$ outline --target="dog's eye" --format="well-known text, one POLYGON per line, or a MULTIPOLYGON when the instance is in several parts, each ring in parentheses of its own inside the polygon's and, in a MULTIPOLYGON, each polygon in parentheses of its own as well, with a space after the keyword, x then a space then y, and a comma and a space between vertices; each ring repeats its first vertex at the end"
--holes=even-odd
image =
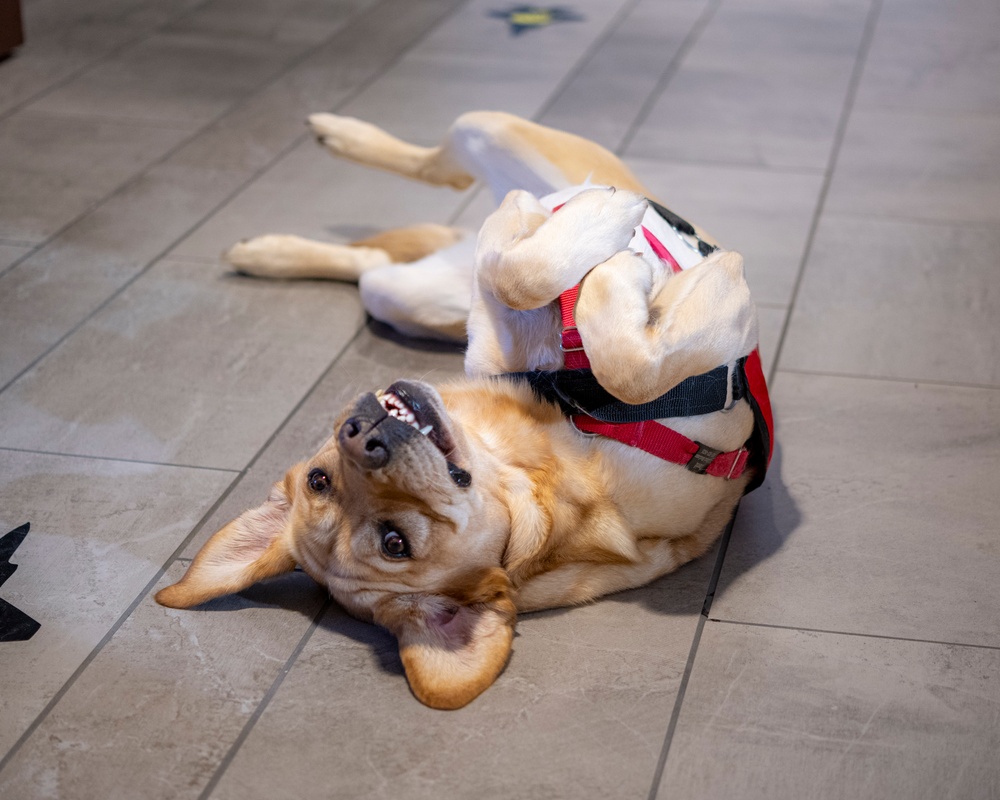
POLYGON ((379 526, 382 537, 381 547, 384 553, 391 558, 397 559, 408 558, 410 554, 408 544, 404 536, 396 530, 392 523, 383 523, 379 526))
POLYGON ((330 486, 330 480, 327 474, 319 468, 315 468, 309 472, 307 481, 310 489, 314 492, 318 493, 326 491, 330 486))

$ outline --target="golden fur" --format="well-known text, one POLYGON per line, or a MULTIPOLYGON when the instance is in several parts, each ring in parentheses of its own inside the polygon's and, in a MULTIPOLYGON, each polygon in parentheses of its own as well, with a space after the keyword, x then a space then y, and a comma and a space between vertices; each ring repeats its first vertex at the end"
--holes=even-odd
MULTIPOLYGON (((629 403, 647 402, 686 378, 742 357, 756 345, 756 319, 738 254, 723 249, 677 276, 628 247, 648 208, 635 179, 615 157, 589 142, 505 115, 480 112, 460 118, 442 147, 423 148, 403 143, 363 122, 324 115, 315 124, 327 146, 364 163, 456 187, 470 183, 478 156, 482 174, 517 173, 517 165, 581 180, 596 163, 610 188, 588 188, 575 193, 555 215, 528 192, 513 188, 483 226, 476 242, 468 322, 467 379, 435 388, 419 382, 398 382, 386 394, 363 394, 338 415, 329 441, 310 459, 291 468, 263 504, 224 526, 201 550, 180 582, 157 593, 158 603, 187 608, 302 565, 350 613, 388 628, 397 637, 407 678, 417 699, 435 708, 457 708, 471 701, 497 678, 510 656, 517 613, 580 603, 647 582, 704 553, 721 532, 750 479, 748 472, 733 480, 697 474, 615 441, 578 433, 556 406, 537 398, 528 386, 496 374, 561 366, 558 311, 552 302, 564 290, 580 282, 577 321, 595 372, 605 389, 629 403)), ((755 420, 744 399, 726 411, 666 421, 672 429, 723 451, 736 450, 749 439, 755 420)), ((416 277, 441 276, 419 261, 412 268, 416 277)), ((427 248, 450 235, 430 232, 427 248)), ((390 257, 377 240, 364 247, 390 257)), ((441 314, 439 332, 453 325, 441 314)))

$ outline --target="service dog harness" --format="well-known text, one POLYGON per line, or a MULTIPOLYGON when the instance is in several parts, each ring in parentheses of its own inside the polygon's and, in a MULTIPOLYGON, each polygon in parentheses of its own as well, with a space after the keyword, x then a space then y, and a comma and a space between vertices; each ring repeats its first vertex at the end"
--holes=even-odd
MULTIPOLYGON (((758 348, 732 365, 723 365, 701 375, 691 376, 655 400, 641 404, 625 404, 603 389, 594 376, 573 316, 579 289, 579 284, 564 292, 559 299, 562 320, 561 345, 564 355, 564 369, 515 373, 509 377, 526 380, 539 396, 557 403, 580 432, 611 438, 698 473, 733 480, 752 467, 755 473, 746 491, 756 488, 763 480, 773 449, 773 418, 758 348), (744 398, 750 403, 755 419, 754 431, 745 444, 735 451, 724 452, 689 438, 657 421, 663 418, 699 415, 725 410, 744 398)), ((701 240, 692 225, 652 200, 649 205, 674 232, 678 243, 673 254, 644 223, 640 231, 655 255, 675 273, 700 262, 717 248, 701 240)))

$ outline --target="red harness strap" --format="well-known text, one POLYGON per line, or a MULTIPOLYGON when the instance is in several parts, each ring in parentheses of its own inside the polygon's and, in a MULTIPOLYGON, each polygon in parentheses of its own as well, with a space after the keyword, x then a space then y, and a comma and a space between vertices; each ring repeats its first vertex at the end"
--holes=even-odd
MULTIPOLYGON (((684 465, 694 472, 729 479, 739 477, 746 469, 749 451, 744 447, 726 453, 699 443, 653 420, 630 423, 607 423, 581 413, 570 418, 576 428, 582 432, 611 438, 642 450, 669 462, 684 465)), ((565 369, 590 369, 590 363, 583 347, 583 342, 575 323, 574 311, 579 292, 579 284, 562 293, 559 299, 562 319, 562 346, 565 369)), ((669 265, 675 274, 681 271, 680 265, 652 233, 643 226, 642 230, 656 255, 669 265)), ((755 359, 756 371, 748 369, 747 373, 752 391, 758 388, 753 384, 757 375, 764 382, 756 349, 747 360, 747 367, 755 359)), ((770 408, 768 403, 765 412, 770 416, 770 408)), ((763 393, 766 403, 766 387, 763 393)))

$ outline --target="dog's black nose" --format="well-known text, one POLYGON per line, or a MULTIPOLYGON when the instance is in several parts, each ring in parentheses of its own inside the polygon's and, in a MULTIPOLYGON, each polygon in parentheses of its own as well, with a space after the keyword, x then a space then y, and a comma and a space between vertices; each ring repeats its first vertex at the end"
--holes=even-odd
POLYGON ((379 434, 377 424, 362 416, 356 416, 348 419, 342 426, 338 435, 338 439, 341 449, 351 460, 364 469, 373 470, 384 467, 388 462, 391 456, 389 445, 379 434))

